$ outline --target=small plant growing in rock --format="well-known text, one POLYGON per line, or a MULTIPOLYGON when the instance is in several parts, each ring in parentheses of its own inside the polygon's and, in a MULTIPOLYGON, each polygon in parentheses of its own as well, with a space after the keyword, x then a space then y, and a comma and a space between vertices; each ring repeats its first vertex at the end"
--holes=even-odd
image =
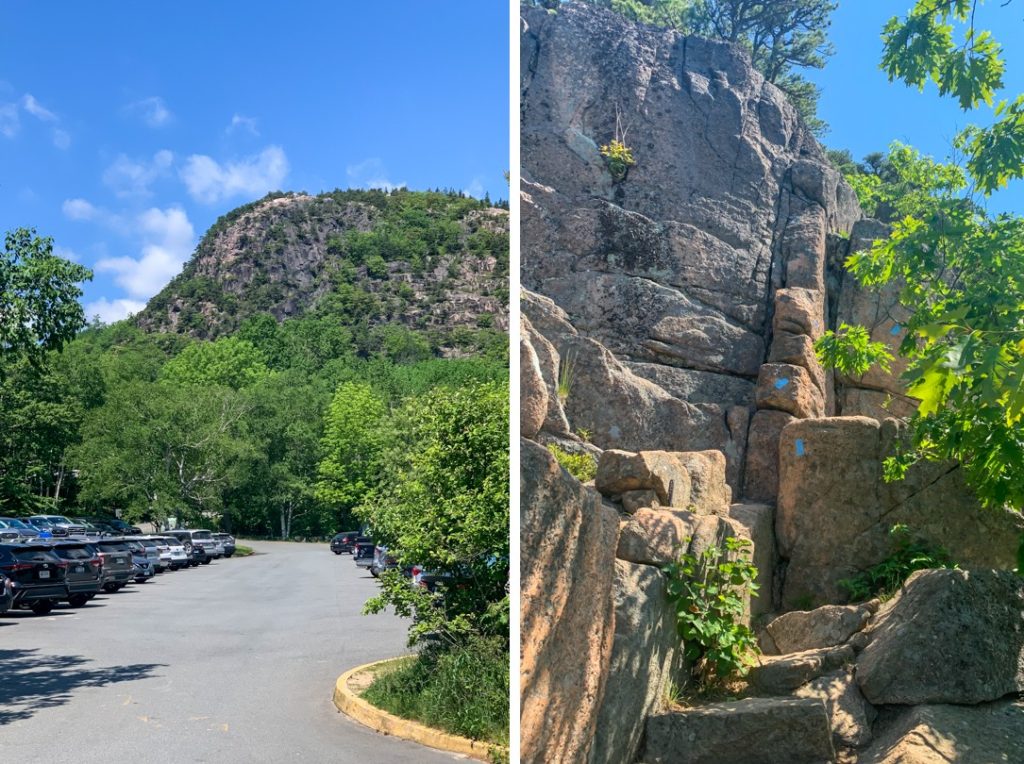
POLYGON ((626 134, 627 130, 623 128, 620 110, 616 105, 616 123, 614 139, 599 148, 600 154, 605 158, 606 164, 614 182, 619 183, 625 179, 631 166, 635 165, 635 160, 629 147, 626 143, 626 134))
POLYGON ((896 524, 889 530, 894 550, 886 559, 851 578, 840 580, 839 585, 845 588, 854 602, 866 600, 876 596, 886 599, 894 595, 910 575, 917 570, 958 567, 951 559, 944 549, 927 544, 914 536, 909 527, 904 524, 896 524))
POLYGON ((865 374, 876 363, 882 370, 888 372, 893 357, 884 343, 872 341, 868 330, 861 326, 853 326, 843 323, 836 331, 828 330, 816 341, 814 347, 819 360, 827 368, 834 368, 844 373, 857 376, 865 374))
POLYGON ((618 183, 624 180, 630 167, 636 164, 630 148, 618 139, 614 139, 607 144, 600 147, 600 153, 605 158, 608 169, 614 182, 618 183))
POLYGON ((725 539, 724 549, 713 545, 697 555, 682 553, 677 561, 664 569, 668 578, 667 593, 676 610, 678 632, 683 641, 687 659, 694 662, 693 671, 699 687, 708 689, 734 676, 745 676, 759 651, 755 635, 744 622, 746 596, 756 594, 759 587, 754 581, 758 572, 750 559, 750 541, 731 537, 725 539))
POLYGON ((564 406, 570 393, 575 376, 575 355, 568 351, 560 360, 556 390, 560 403, 564 406))
POLYGON ((546 447, 563 468, 581 482, 587 482, 596 476, 597 462, 593 455, 585 452, 577 453, 571 453, 554 444, 550 444, 546 447))

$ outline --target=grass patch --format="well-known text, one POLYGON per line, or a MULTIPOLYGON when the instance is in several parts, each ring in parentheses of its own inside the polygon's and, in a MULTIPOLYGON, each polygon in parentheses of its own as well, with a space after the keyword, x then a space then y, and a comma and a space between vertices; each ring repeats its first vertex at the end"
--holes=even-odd
POLYGON ((241 545, 236 545, 235 551, 233 556, 241 557, 245 557, 254 554, 253 548, 247 546, 241 545))
POLYGON ((379 673, 362 696, 368 702, 397 716, 418 721, 431 727, 472 739, 507 747, 509 740, 509 653, 499 640, 476 638, 463 646, 450 648, 433 645, 423 648, 414 658, 387 667, 379 673))
POLYGON ((584 483, 595 478, 597 469, 597 462, 594 456, 587 452, 569 453, 555 444, 549 444, 547 447, 550 453, 555 457, 559 464, 578 480, 584 483))

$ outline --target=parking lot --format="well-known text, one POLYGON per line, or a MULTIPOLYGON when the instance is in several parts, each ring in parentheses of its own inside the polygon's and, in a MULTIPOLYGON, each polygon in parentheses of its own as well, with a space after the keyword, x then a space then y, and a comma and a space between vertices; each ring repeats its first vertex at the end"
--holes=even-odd
POLYGON ((403 653, 408 623, 390 615, 362 616, 361 605, 375 590, 375 580, 348 555, 334 556, 325 544, 244 541, 258 554, 164 574, 113 594, 101 594, 84 607, 73 609, 63 604, 44 617, 19 609, 0 615, 0 756, 3 760, 89 763, 130 761, 163 762, 451 762, 452 756, 376 734, 337 713, 331 701, 334 679, 346 668, 403 653))

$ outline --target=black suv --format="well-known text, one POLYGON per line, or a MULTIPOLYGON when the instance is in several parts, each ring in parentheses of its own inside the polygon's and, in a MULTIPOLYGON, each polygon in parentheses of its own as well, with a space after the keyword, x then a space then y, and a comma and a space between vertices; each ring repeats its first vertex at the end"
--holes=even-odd
POLYGON ((52 552, 67 563, 66 583, 68 592, 67 600, 72 607, 81 607, 90 599, 100 592, 103 586, 103 561, 96 549, 87 542, 57 541, 51 545, 52 552))
POLYGON ((55 555, 49 544, 23 543, 19 544, 0 544, 0 573, 11 580, 13 592, 13 603, 15 607, 28 607, 39 616, 50 612, 56 603, 68 597, 66 579, 67 563, 55 555))
POLYGON ((142 529, 131 525, 122 520, 116 518, 105 516, 95 516, 84 519, 102 528, 105 526, 111 529, 121 536, 142 535, 142 529))
POLYGON ((338 555, 345 552, 354 553, 355 542, 359 536, 359 531, 352 531, 350 532, 340 532, 333 537, 330 543, 330 547, 331 551, 338 555))

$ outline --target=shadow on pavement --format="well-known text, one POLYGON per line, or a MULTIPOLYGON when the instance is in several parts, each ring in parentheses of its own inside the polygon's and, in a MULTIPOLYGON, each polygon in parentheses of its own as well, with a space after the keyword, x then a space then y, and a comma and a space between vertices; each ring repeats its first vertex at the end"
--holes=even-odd
POLYGON ((38 615, 27 609, 11 609, 0 615, 0 624, 4 619, 17 620, 27 619, 27 620, 48 618, 49 617, 60 617, 73 615, 74 610, 56 609, 45 615, 38 615))
POLYGON ((71 700, 75 691, 81 688, 100 687, 116 683, 146 678, 153 675, 154 670, 167 664, 144 664, 122 665, 105 668, 85 668, 89 660, 80 656, 39 654, 38 649, 0 649, 0 664, 3 668, 0 684, 0 727, 11 722, 29 719, 39 710, 64 705, 71 700))

